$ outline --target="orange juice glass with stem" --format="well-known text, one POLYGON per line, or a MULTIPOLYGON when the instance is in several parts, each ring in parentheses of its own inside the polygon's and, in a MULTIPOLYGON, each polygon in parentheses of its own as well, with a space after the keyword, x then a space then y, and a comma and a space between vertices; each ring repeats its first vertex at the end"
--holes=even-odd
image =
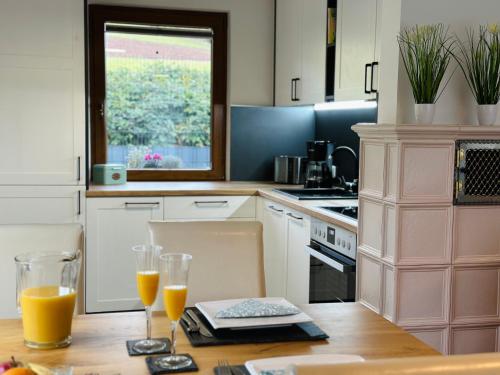
POLYGON ((134 344, 134 350, 139 353, 150 354, 166 349, 166 343, 159 340, 151 339, 151 324, 152 306, 156 299, 159 283, 159 257, 162 250, 162 246, 150 245, 137 245, 132 248, 135 255, 136 265, 136 280, 139 297, 145 307, 147 326, 147 334, 145 339, 139 341, 134 344))
POLYGON ((72 340, 71 329, 76 300, 81 261, 80 250, 65 252, 21 254, 15 257, 17 277, 17 299, 18 307, 22 315, 24 342, 29 348, 40 349, 49 349, 69 346, 72 340))
POLYGON ((183 313, 186 302, 187 294, 187 286, 189 270, 192 259, 192 255, 180 253, 172 253, 170 254, 164 254, 160 256, 160 268, 163 274, 163 299, 167 316, 171 323, 171 329, 172 333, 171 340, 171 354, 167 356, 159 358, 155 363, 158 367, 168 370, 178 370, 189 366, 193 362, 190 358, 181 354, 176 354, 176 332, 179 320, 183 313))

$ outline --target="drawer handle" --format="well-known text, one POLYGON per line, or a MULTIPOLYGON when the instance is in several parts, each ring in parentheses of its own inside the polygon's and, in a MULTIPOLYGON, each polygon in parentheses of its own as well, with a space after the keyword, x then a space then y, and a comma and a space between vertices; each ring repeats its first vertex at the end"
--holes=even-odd
POLYGON ((282 209, 279 209, 272 205, 269 205, 268 208, 276 212, 281 213, 285 210, 282 209))
POLYGON ((125 202, 125 207, 128 208, 132 208, 151 207, 155 207, 160 205, 160 202, 125 202))
POLYGON ((291 213, 287 213, 287 217, 288 216, 294 219, 299 220, 303 220, 303 217, 300 217, 295 215, 291 213))
POLYGON ((218 201, 194 201, 194 204, 198 206, 201 205, 227 205, 229 202, 226 200, 222 200, 218 201))

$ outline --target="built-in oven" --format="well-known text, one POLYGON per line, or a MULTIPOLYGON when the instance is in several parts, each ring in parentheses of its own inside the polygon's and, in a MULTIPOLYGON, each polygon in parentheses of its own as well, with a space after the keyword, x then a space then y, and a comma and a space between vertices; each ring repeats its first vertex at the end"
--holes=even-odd
POLYGON ((356 286, 356 255, 357 237, 355 233, 335 225, 327 223, 321 220, 313 219, 311 222, 311 237, 310 244, 306 246, 306 250, 310 255, 310 264, 309 303, 352 302, 355 300, 356 286))

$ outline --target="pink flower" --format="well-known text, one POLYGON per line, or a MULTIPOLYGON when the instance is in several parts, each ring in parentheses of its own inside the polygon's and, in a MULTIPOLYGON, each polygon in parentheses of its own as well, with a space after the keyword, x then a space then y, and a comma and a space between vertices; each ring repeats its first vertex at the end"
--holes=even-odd
POLYGON ((153 159, 156 160, 161 160, 163 159, 161 155, 157 153, 156 152, 153 156, 153 159))
POLYGON ((152 158, 151 154, 147 153, 149 154, 145 154, 144 159, 144 160, 148 161, 153 159, 152 158))

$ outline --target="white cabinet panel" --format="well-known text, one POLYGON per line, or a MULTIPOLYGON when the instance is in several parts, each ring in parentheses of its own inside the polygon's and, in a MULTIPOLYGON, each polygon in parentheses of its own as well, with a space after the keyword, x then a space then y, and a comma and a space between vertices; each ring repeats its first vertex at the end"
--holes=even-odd
POLYGON ((327 0, 277 0, 276 21, 276 46, 275 101, 276 105, 305 105, 323 102, 325 98, 326 31, 327 0))
POLYGON ((456 355, 465 354, 481 353, 494 352, 498 351, 498 326, 471 326, 459 327, 451 327, 451 353, 456 355))
POLYGON ((301 70, 301 18, 302 0, 277 0, 276 5, 276 65, 275 80, 276 84, 275 89, 275 99, 276 105, 291 105, 295 103, 292 99, 292 79, 300 78, 301 70))
POLYGON ((327 0, 307 0, 302 2, 302 19, 301 40, 302 44, 301 49, 301 79, 299 83, 298 97, 302 105, 320 103, 325 101, 326 48, 326 22, 327 0))
POLYGON ((41 187, 15 186, 2 186, 0 189, 0 224, 50 224, 83 222, 83 218, 85 213, 85 187, 41 187))
POLYGON ((445 355, 448 354, 448 350, 449 330, 447 326, 443 327, 421 328, 412 328, 408 329, 408 333, 409 332, 422 341, 436 350, 445 355))
MULTIPOLYGON (((377 16, 378 4, 382 0, 337 0, 337 7, 336 55, 335 72, 335 100, 351 100, 370 99, 374 97, 373 93, 365 94, 365 64, 370 64, 376 60, 376 50, 377 16)), ((374 88, 376 88, 376 79, 374 76, 374 88)), ((372 77, 368 72, 368 81, 372 77)), ((367 88, 371 85, 367 83, 367 88)))
POLYGON ((83 14, 84 6, 83 1, 53 0, 2 0, 0 15, 0 50, 2 54, 16 55, 58 57, 71 58, 73 54, 73 36, 71 32, 73 27, 75 5, 79 4, 83 23, 83 14))
POLYGON ((0 95, 0 185, 83 185, 85 181, 84 171, 85 127, 84 32, 84 6, 82 0, 47 0, 42 2, 34 0, 13 1, 2 1, 0 12, 0 95))
POLYGON ((165 212, 165 220, 176 219, 197 220, 236 219, 243 218, 254 219, 256 215, 256 197, 252 196, 188 196, 184 197, 168 197, 164 198, 165 212))
POLYGON ((382 295, 383 265, 379 261, 358 251, 356 269, 357 267, 357 297, 358 301, 378 313, 381 313, 382 303, 381 299, 382 295))
POLYGON ((285 296, 286 286, 286 246, 285 242, 286 232, 286 227, 285 210, 283 206, 266 200, 263 205, 264 206, 262 214, 263 218, 263 232, 264 254, 265 279, 266 285, 266 295, 269 297, 281 297, 285 296))
POLYGON ((447 324, 449 320, 450 300, 449 293, 451 278, 449 268, 435 268, 424 269, 420 268, 410 269, 398 269, 396 273, 396 323, 399 325, 414 326, 423 325, 442 325, 447 324))
MULTIPOLYGON (((149 242, 148 229, 148 220, 163 220, 163 202, 161 197, 147 198, 92 198, 87 200, 87 252, 86 275, 86 312, 93 312, 135 310, 143 308, 137 293, 135 274, 135 260, 131 250, 131 246, 149 242)), ((161 306, 161 299, 157 298, 155 306, 161 306)))
POLYGON ((287 234, 286 241, 287 257, 286 298, 291 302, 295 304, 304 304, 309 303, 309 286, 310 276, 309 272, 310 266, 310 255, 305 249, 306 245, 309 244, 310 236, 310 218, 303 214, 286 210, 286 230, 287 234))

